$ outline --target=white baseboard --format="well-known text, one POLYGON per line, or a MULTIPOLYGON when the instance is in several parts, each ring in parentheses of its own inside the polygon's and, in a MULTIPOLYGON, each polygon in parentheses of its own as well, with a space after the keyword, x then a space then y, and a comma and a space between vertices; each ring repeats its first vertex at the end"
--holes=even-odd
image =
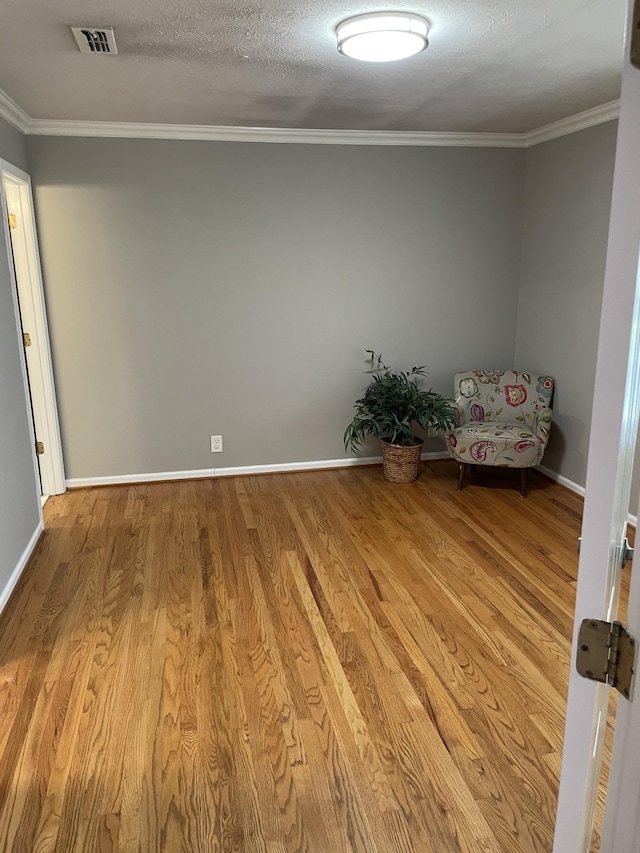
MULTIPOLYGON (((68 488, 130 484, 165 481, 182 480, 276 473, 299 472, 313 470, 335 469, 349 467, 382 464, 382 456, 374 457, 354 457, 325 460, 218 468, 138 474, 68 479, 66 483, 68 488)), ((428 461, 451 458, 446 451, 424 452, 420 459, 428 461)))
MULTIPOLYGON (((374 457, 352 457, 337 459, 218 468, 122 475, 67 479, 66 486, 71 489, 84 487, 118 485, 211 478, 278 473, 289 473, 315 470, 336 469, 349 467, 382 464, 382 456, 374 457)), ((553 481, 584 497, 586 488, 544 466, 538 466, 537 470, 553 481)), ((447 451, 423 452, 421 460, 432 461, 451 458, 447 451)), ((637 517, 629 514, 628 522, 636 527, 637 517)))
POLYGON ((573 492, 583 497, 585 494, 585 488, 571 480, 544 466, 538 466, 537 470, 551 480, 564 486, 573 492))
POLYGON ((180 480, 215 477, 215 469, 202 469, 193 471, 156 472, 143 474, 115 475, 81 478, 66 479, 66 487, 70 489, 97 486, 121 485, 176 480, 180 480))
MULTIPOLYGON (((583 497, 585 496, 585 487, 581 486, 567 478, 543 466, 539 466, 538 469, 541 473, 550 479, 562 485, 583 497)), ((627 520, 632 526, 637 527, 637 517, 629 512, 627 520)))
POLYGON ((44 530, 44 526, 41 520, 37 526, 34 532, 3 590, 0 593, 0 613, 3 611, 29 560, 44 530))

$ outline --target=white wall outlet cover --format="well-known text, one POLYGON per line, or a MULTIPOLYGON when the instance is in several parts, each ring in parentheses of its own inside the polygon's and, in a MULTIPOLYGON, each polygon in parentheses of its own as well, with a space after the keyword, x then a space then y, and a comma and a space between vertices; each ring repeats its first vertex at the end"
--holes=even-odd
POLYGON ((211 436, 211 452, 213 453, 222 452, 223 446, 222 435, 216 436, 211 436))

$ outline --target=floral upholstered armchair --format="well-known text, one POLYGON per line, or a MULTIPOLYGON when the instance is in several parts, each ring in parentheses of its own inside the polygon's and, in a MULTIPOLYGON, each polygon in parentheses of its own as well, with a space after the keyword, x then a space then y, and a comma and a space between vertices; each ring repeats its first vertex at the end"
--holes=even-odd
POLYGON ((551 404, 554 385, 552 377, 517 370, 497 371, 478 370, 460 373, 455 376, 455 399, 452 404, 456 413, 457 427, 446 437, 447 447, 451 456, 460 463, 458 489, 462 489, 467 467, 477 465, 510 467, 520 469, 520 493, 525 495, 527 470, 541 462, 547 444, 552 416, 551 404))

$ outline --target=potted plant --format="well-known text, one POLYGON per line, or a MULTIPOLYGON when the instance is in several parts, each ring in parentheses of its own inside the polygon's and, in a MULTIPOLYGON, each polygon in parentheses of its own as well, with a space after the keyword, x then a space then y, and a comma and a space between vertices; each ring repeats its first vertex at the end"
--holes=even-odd
POLYGON ((357 451, 368 435, 381 440, 384 478, 392 482, 413 482, 417 477, 423 440, 413 435, 414 423, 425 429, 430 427, 442 430, 450 430, 455 424, 455 415, 450 405, 443 397, 432 390, 421 389, 418 384, 418 378, 426 375, 424 366, 413 367, 409 372, 393 371, 383 363, 382 356, 371 350, 365 350, 369 355, 370 369, 366 372, 373 375, 372 381, 361 398, 354 403, 356 414, 344 433, 345 448, 357 451))

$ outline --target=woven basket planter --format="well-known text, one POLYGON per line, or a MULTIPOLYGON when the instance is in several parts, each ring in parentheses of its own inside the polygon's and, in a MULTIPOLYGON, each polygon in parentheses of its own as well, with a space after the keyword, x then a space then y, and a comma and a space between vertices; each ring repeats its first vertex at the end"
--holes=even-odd
POLYGON ((393 445, 381 439, 384 478, 388 481, 398 483, 407 483, 417 480, 419 463, 423 445, 422 441, 412 446, 393 445))

